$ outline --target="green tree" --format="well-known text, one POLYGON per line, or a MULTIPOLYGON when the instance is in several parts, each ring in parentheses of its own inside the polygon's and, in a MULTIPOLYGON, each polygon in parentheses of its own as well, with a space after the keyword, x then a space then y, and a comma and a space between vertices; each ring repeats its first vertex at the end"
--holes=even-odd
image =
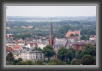
POLYGON ((43 61, 41 60, 39 60, 34 63, 37 65, 43 65, 43 61))
POLYGON ((76 50, 76 54, 75 58, 77 59, 81 59, 83 55, 82 54, 82 50, 78 50, 77 52, 76 50))
POLYGON ((53 47, 51 45, 47 45, 47 46, 43 48, 43 52, 46 57, 48 57, 48 61, 50 61, 50 57, 52 57, 55 53, 53 47))
POLYGON ((77 59, 73 59, 71 62, 71 65, 79 65, 80 64, 78 60, 77 59))
POLYGON ((13 62, 14 65, 19 65, 19 64, 22 60, 22 58, 17 58, 19 59, 15 59, 13 62))
POLYGON ((39 47, 35 47, 32 51, 38 50, 36 51, 41 51, 43 50, 39 47))
POLYGON ((96 35, 96 34, 95 30, 91 29, 90 28, 87 32, 88 35, 96 35))
POLYGON ((58 51, 58 55, 57 53, 59 59, 61 59, 63 61, 67 61, 68 63, 68 59, 70 62, 74 57, 75 59, 75 55, 76 51, 75 50, 71 48, 67 49, 65 47, 61 47, 58 51))
POLYGON ((88 54, 92 56, 96 56, 96 47, 91 44, 87 44, 85 48, 84 49, 84 53, 86 50, 87 54, 88 54))
POLYGON ((92 56, 90 55, 84 55, 82 59, 82 64, 85 65, 94 65, 94 60, 92 56))
POLYGON ((70 60, 71 61, 75 56, 75 51, 74 50, 70 48, 71 49, 67 49, 64 47, 60 47, 60 49, 58 51, 58 55, 57 55, 59 59, 66 62, 66 61, 70 60))
POLYGON ((68 50, 64 47, 60 47, 59 51, 58 49, 58 55, 57 53, 58 58, 62 60, 62 61, 66 61, 68 59, 67 55, 68 57, 68 50))
POLYGON ((10 53, 7 54, 6 58, 7 64, 12 64, 14 60, 15 60, 13 55, 11 51, 10 53))
POLYGON ((68 50, 70 54, 72 58, 71 57, 70 59, 71 61, 73 57, 74 59, 75 58, 76 50, 72 49, 74 48, 69 48, 68 50))
POLYGON ((82 35, 81 38, 81 40, 86 40, 86 36, 84 35, 82 35))
POLYGON ((91 57, 96 56, 96 48, 91 44, 87 44, 84 48, 83 50, 78 50, 76 53, 76 58, 79 59, 83 59, 81 58, 85 55, 89 55, 93 56, 91 57))
POLYGON ((92 64, 96 65, 96 56, 94 56, 93 59, 94 59, 94 63, 92 64))
POLYGON ((21 60, 22 62, 22 58, 18 58, 19 63, 21 60))
POLYGON ((64 35, 60 37, 64 37, 65 33, 67 33, 67 31, 71 28, 70 25, 66 25, 68 24, 61 26, 58 31, 59 33, 57 34, 62 35, 64 35))
POLYGON ((16 65, 19 61, 16 59, 13 61, 13 65, 16 65))
POLYGON ((20 65, 35 65, 35 63, 33 61, 29 60, 25 61, 24 61, 17 63, 20 65))
POLYGON ((49 61, 48 64, 49 65, 65 65, 67 63, 60 61, 62 60, 57 59, 53 59, 49 61))

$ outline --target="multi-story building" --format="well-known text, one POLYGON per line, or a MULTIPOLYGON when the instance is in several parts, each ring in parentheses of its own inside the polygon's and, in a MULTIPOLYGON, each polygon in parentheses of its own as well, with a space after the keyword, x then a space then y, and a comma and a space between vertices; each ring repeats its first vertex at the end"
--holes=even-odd
POLYGON ((25 60, 30 60, 35 61, 40 60, 44 60, 44 56, 42 52, 40 51, 35 50, 37 51, 35 51, 30 50, 26 51, 20 53, 22 54, 20 54, 22 59, 25 60))

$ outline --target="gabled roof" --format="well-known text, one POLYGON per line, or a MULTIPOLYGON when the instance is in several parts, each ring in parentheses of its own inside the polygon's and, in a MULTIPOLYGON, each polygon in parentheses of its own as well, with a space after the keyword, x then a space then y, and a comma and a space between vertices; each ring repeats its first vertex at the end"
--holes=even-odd
POLYGON ((33 43, 35 42, 31 43, 30 42, 30 47, 34 47, 33 46, 37 47, 38 46, 37 43, 33 43))
POLYGON ((73 43, 72 45, 81 46, 86 46, 86 43, 82 42, 75 42, 77 43, 73 43))
POLYGON ((18 49, 16 50, 20 49, 20 47, 17 43, 16 45, 14 45, 13 49, 15 50, 18 49))
POLYGON ((59 39, 59 40, 55 42, 54 46, 65 46, 67 42, 67 40, 65 39, 59 39))
POLYGON ((11 52, 13 49, 11 47, 7 46, 6 47, 6 52, 11 52))
POLYGON ((75 34, 73 35, 78 34, 79 36, 80 32, 81 31, 76 31, 68 30, 68 31, 65 36, 66 37, 70 37, 71 34, 75 34))
POLYGON ((90 38, 92 38, 92 37, 96 39, 96 35, 91 35, 90 38))
POLYGON ((68 37, 72 34, 74 33, 70 30, 66 33, 65 37, 68 37))

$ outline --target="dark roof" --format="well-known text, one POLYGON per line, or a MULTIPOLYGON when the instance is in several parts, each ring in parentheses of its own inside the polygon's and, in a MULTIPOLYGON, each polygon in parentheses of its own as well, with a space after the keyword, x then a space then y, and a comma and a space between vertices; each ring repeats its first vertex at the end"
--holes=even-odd
POLYGON ((64 39, 62 41, 60 40, 61 41, 56 41, 54 45, 55 46, 65 46, 66 42, 68 41, 64 39))
POLYGON ((86 43, 82 42, 75 42, 77 43, 73 43, 72 45, 81 46, 86 46, 86 43))

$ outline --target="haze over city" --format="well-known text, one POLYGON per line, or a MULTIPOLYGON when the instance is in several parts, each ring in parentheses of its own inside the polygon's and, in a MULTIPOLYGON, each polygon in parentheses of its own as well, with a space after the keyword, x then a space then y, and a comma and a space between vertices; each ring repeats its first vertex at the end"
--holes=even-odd
POLYGON ((7 7, 6 12, 6 16, 30 16, 45 17, 54 17, 65 16, 63 17, 69 16, 67 17, 74 16, 96 16, 96 6, 5 6, 7 7))

